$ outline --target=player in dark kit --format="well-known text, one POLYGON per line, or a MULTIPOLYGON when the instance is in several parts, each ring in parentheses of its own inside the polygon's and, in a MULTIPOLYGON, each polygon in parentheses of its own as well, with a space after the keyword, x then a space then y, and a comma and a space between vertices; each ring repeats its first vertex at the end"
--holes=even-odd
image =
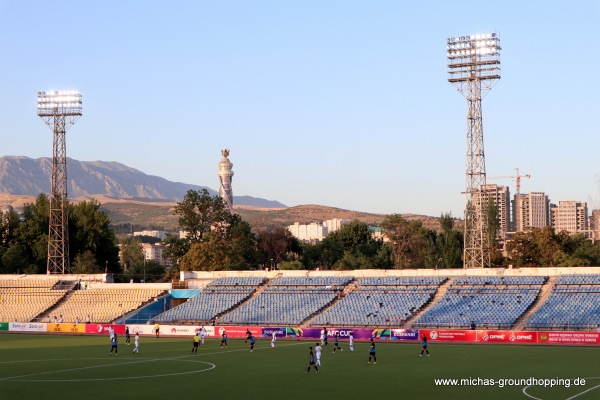
POLYGON ((250 341, 250 352, 252 352, 255 344, 255 339, 253 335, 250 335, 249 339, 250 341))
POLYGON ((344 350, 339 346, 339 334, 336 334, 334 341, 334 344, 333 353, 335 353, 336 349, 340 349, 338 350, 342 351, 344 350))
POLYGON ((126 327, 125 333, 126 337, 125 343, 128 347, 130 344, 130 336, 129 327, 126 327))
POLYGON ((323 328, 324 332, 324 345, 327 346, 328 344, 328 333, 326 328, 325 327, 323 328))
POLYGON ((420 355, 421 356, 423 356, 423 353, 426 352, 428 357, 429 356, 430 356, 429 352, 427 346, 428 348, 427 338, 424 334, 422 337, 422 349, 420 355))
POLYGON ((227 342, 227 336, 225 331, 223 331, 222 336, 220 343, 220 347, 223 348, 223 346, 228 347, 227 342))
POLYGON ((111 339, 111 348, 110 355, 112 355, 113 351, 113 349, 116 356, 118 353, 118 345, 117 334, 115 333, 113 337, 111 339))
POLYGON ((244 343, 247 343, 250 339, 252 336, 252 334, 249 329, 247 329, 246 334, 246 339, 244 343))
POLYGON ((319 371, 317 366, 316 365, 314 352, 312 347, 309 347, 310 350, 309 355, 309 362, 308 367, 306 373, 309 373, 311 366, 314 366, 317 374, 319 371))
POLYGON ((372 338, 371 340, 371 346, 369 350, 369 356, 368 363, 371 363, 371 359, 372 357, 375 365, 377 363, 376 358, 376 353, 375 344, 372 338))

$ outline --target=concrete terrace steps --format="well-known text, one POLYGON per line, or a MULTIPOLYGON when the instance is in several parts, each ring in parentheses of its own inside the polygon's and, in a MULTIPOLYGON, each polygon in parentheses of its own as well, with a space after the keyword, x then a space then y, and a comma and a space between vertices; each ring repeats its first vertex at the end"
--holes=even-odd
POLYGON ((300 325, 302 327, 306 327, 313 326, 311 321, 319 315, 327 311, 341 300, 347 295, 351 292, 355 290, 357 287, 356 283, 357 279, 355 278, 350 281, 350 282, 346 284, 342 291, 342 297, 338 296, 334 299, 327 305, 321 309, 311 315, 303 321, 300 325))
POLYGON ((55 303, 50 307, 32 319, 32 322, 40 322, 48 316, 51 316, 52 312, 60 306, 65 303, 73 296, 74 292, 73 290, 67 290, 67 291, 64 296, 63 296, 55 303))
POLYGON ((552 292, 555 283, 559 276, 550 276, 546 282, 542 287, 538 296, 534 302, 530 307, 515 323, 511 329, 514 330, 521 330, 525 327, 526 323, 529 319, 545 302, 548 298, 552 292))
POLYGON ((272 281, 278 277, 284 275, 281 273, 279 273, 272 278, 268 279, 259 286, 257 288, 252 294, 252 295, 247 298, 236 305, 218 314, 215 318, 215 322, 217 323, 219 322, 219 318, 228 313, 236 309, 249 302, 256 297, 262 293, 265 289, 265 288, 269 286, 272 281))
POLYGON ((433 299, 412 318, 404 324, 403 328, 407 329, 411 329, 414 323, 418 321, 424 313, 431 309, 434 305, 438 303, 439 300, 443 298, 447 291, 449 287, 452 283, 453 279, 449 278, 443 283, 438 287, 434 295, 433 299))

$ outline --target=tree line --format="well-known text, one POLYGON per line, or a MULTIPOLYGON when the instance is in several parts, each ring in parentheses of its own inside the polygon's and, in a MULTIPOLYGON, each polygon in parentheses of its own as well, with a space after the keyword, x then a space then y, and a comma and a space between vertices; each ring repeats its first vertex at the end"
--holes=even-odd
MULTIPOLYGON (((373 238, 370 226, 357 220, 349 222, 317 243, 300 243, 285 227, 254 228, 237 214, 230 214, 220 197, 210 195, 206 190, 194 191, 190 190, 174 208, 180 230, 185 233, 184 237, 169 234, 162 244, 166 246, 165 254, 172 262, 171 275, 184 271, 250 270, 263 268, 342 270, 369 269, 462 268, 463 233, 455 227, 457 222, 450 213, 440 215, 440 230, 427 229, 420 221, 407 219, 397 214, 388 215, 381 224, 387 240, 373 238)), ((156 261, 145 259, 139 238, 127 236, 120 239, 121 253, 119 258, 119 242, 110 226, 110 219, 95 200, 68 205, 69 247, 73 273, 96 273, 106 271, 117 274, 120 280, 143 279, 147 281, 156 280, 164 275, 166 269, 156 261)), ((495 231, 490 233, 492 263, 493 267, 508 267, 587 266, 600 265, 600 246, 589 241, 582 235, 571 235, 566 232, 556 233, 550 226, 517 233, 503 250, 495 240, 495 231)), ((26 204, 21 215, 10 209, 2 213, 0 220, 0 273, 45 273, 47 260, 49 201, 43 193, 31 204, 26 204)))

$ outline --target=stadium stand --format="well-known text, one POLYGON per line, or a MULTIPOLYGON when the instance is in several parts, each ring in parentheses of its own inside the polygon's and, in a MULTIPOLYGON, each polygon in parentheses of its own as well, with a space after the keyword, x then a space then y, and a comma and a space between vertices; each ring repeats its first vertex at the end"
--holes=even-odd
POLYGON ((600 275, 562 275, 558 277, 550 295, 547 299, 525 324, 526 329, 561 330, 590 329, 596 329, 600 324, 600 275))
POLYGON ((83 321, 84 317, 89 315, 94 323, 106 323, 114 321, 126 314, 141 307, 156 298, 165 291, 161 289, 142 289, 136 288, 132 289, 116 288, 95 288, 86 290, 76 290, 67 295, 63 301, 50 311, 53 316, 61 314, 66 322, 72 322, 78 319, 83 321))
POLYGON ((217 323, 222 325, 309 326, 428 328, 445 328, 468 329, 472 321, 481 329, 571 330, 595 330, 600 324, 600 273, 595 269, 557 269, 548 269, 551 279, 542 275, 546 269, 527 275, 522 271, 511 272, 499 270, 464 276, 464 271, 443 271, 449 277, 440 277, 438 271, 417 276, 415 272, 367 271, 338 272, 328 271, 267 271, 263 277, 260 271, 188 275, 202 284, 182 297, 167 293, 170 284, 115 284, 90 280, 91 285, 78 285, 78 276, 68 281, 66 277, 19 275, 0 275, 0 321, 17 322, 45 322, 48 317, 63 316, 65 323, 91 316, 93 323, 154 321, 172 323, 217 323))
POLYGON ((479 276, 455 278, 443 297, 413 323, 413 327, 420 328, 450 328, 469 329, 472 320, 479 328, 487 328, 510 329, 518 319, 535 301, 547 277, 534 276, 485 277, 479 276))
POLYGON ((298 276, 294 277, 277 277, 259 294, 251 299, 246 303, 219 318, 219 324, 238 324, 247 325, 252 324, 275 325, 297 325, 321 310, 336 299, 343 287, 355 278, 351 276, 325 276, 309 277, 298 276))
POLYGON ((209 323, 221 314, 238 305, 252 295, 257 288, 264 284, 266 277, 224 277, 216 279, 197 295, 191 298, 186 302, 163 313, 155 317, 154 320, 160 322, 198 322, 209 323))
POLYGON ((315 317, 309 324, 316 326, 329 325, 342 326, 382 326, 394 324, 399 325, 410 319, 426 304, 432 299, 439 285, 448 279, 444 277, 372 277, 359 279, 356 283, 357 289, 349 293, 331 307, 315 317))
POLYGON ((0 321, 7 321, 28 322, 30 321, 53 306, 65 296, 67 290, 53 288, 61 282, 57 279, 0 279, 0 321))

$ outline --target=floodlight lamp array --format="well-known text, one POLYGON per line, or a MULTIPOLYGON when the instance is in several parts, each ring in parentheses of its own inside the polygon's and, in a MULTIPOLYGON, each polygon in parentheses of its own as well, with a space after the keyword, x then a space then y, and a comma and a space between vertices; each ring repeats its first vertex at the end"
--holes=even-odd
POLYGON ((38 115, 46 115, 50 114, 55 115, 81 115, 82 101, 81 94, 76 90, 63 90, 59 91, 53 90, 54 91, 38 92, 37 103, 38 115))
POLYGON ((484 80, 491 81, 500 79, 500 46, 499 39, 495 33, 489 33, 466 36, 452 37, 447 39, 447 49, 449 76, 449 82, 461 85, 467 81, 484 80))
POLYGON ((468 36, 451 37, 447 39, 447 56, 450 59, 474 57, 479 56, 491 56, 498 55, 501 48, 499 44, 499 39, 495 33, 489 33, 487 34, 480 34, 468 36))

